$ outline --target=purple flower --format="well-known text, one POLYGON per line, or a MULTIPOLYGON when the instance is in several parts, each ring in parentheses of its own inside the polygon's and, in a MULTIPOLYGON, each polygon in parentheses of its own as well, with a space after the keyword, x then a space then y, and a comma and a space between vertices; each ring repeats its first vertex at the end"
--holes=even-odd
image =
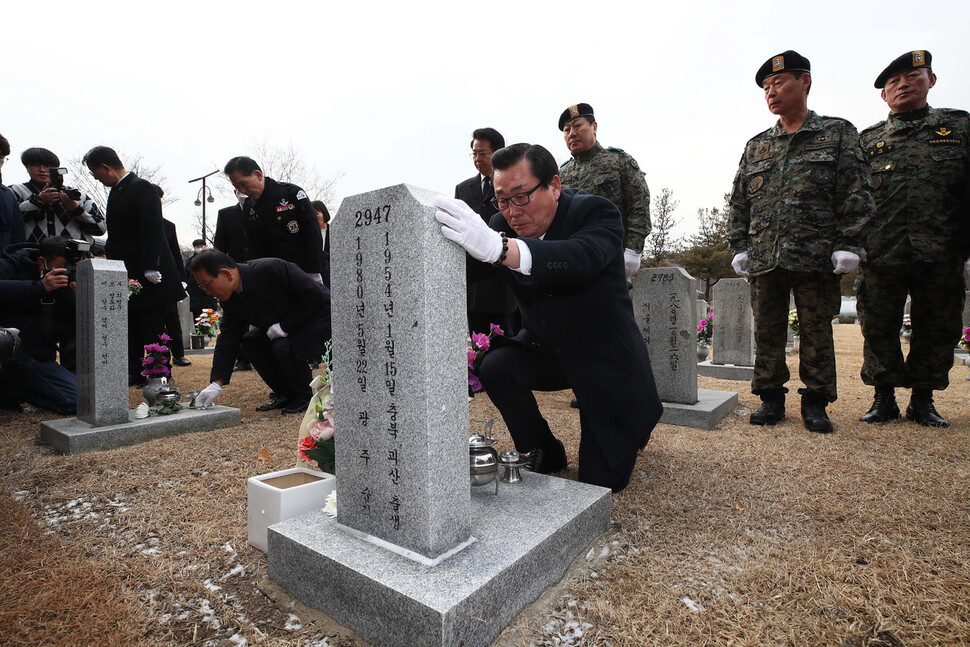
POLYGON ((700 332, 702 332, 704 328, 702 325, 698 325, 697 327, 697 331, 700 332))
POLYGON ((468 377, 468 383, 471 388, 473 392, 481 391, 483 387, 478 377, 469 370, 468 377))
POLYGON ((500 335, 504 335, 504 332, 500 326, 496 324, 490 324, 490 332, 493 333, 500 335))
POLYGON ((148 366, 153 364, 155 360, 155 357, 151 355, 144 357, 142 361, 143 366, 148 366))
POLYGON ((469 369, 472 366, 477 354, 475 350, 471 348, 467 348, 467 357, 469 369))
POLYGON ((483 334, 477 333, 472 333, 472 340, 475 347, 482 350, 487 350, 489 347, 489 340, 488 336, 483 334))
POLYGON ((702 326, 706 326, 708 325, 708 321, 707 319, 703 319, 700 321, 700 325, 702 326))
POLYGON ((159 339, 166 342, 171 340, 171 337, 164 333, 162 333, 159 337, 159 339))

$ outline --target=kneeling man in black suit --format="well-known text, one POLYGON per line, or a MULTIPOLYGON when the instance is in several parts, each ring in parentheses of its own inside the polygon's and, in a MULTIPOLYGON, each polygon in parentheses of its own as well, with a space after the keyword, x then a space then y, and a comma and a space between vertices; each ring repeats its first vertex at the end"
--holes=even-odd
POLYGON ((567 466, 565 450, 541 414, 532 391, 573 390, 580 404, 581 438, 579 450, 579 480, 620 491, 628 485, 639 450, 644 447, 662 412, 645 343, 635 321, 624 270, 623 227, 619 211, 609 200, 574 189, 562 189, 555 159, 544 147, 520 143, 498 150, 492 157, 496 209, 488 225, 463 202, 439 196, 436 217, 445 236, 465 249, 476 261, 471 269, 480 273, 497 272, 509 285, 522 316, 523 328, 514 338, 495 337, 477 372, 487 393, 504 418, 519 452, 530 453, 530 468, 541 473, 558 472, 567 466))
POLYGON ((224 314, 214 353, 209 385, 196 399, 196 404, 204 408, 211 405, 217 396, 230 381, 233 367, 240 349, 275 395, 271 401, 256 408, 258 412, 282 409, 284 414, 304 413, 311 396, 310 381, 312 376, 307 362, 319 359, 331 334, 329 289, 311 278, 296 264, 276 258, 264 258, 238 264, 225 253, 205 249, 192 259, 188 268, 201 288, 221 302, 224 314))

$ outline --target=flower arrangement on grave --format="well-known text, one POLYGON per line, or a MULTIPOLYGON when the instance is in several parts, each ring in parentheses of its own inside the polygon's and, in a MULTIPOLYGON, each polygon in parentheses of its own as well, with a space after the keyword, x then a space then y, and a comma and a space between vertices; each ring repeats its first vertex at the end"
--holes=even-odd
POLYGON ((909 314, 903 314, 902 325, 901 332, 911 332, 912 329, 911 324, 911 319, 909 314))
POLYGON ((791 310, 789 313, 788 322, 788 326, 794 335, 799 335, 799 322, 797 312, 797 310, 791 310))
POLYGON ((697 327, 697 340, 699 345, 707 346, 712 343, 713 329, 713 308, 709 307, 705 316, 701 318, 697 327))
POLYGON ((147 378, 160 377, 171 377, 170 365, 171 359, 171 352, 167 344, 171 339, 168 335, 163 333, 158 338, 160 343, 155 343, 144 345, 145 356, 142 360, 142 368, 141 375, 147 378))
POLYGON ((469 386, 473 392, 477 392, 481 391, 483 387, 476 373, 477 369, 481 362, 485 354, 490 348, 494 336, 503 336, 504 332, 501 327, 495 324, 490 324, 490 329, 488 334, 478 333, 473 332, 471 336, 472 344, 467 350, 468 374, 468 382, 469 386))
POLYGON ((141 283, 134 279, 128 279, 128 285, 127 283, 128 291, 128 299, 133 295, 139 294, 142 289, 141 283))
POLYGON ((298 443, 298 457, 308 465, 315 461, 322 471, 335 474, 334 411, 332 384, 332 364, 331 360, 332 350, 331 344, 328 340, 325 347, 325 352, 322 359, 323 373, 315 377, 311 384, 314 393, 311 399, 301 425, 300 437, 298 443))
POLYGON ((963 329, 963 334, 960 341, 960 346, 965 350, 970 351, 970 327, 968 327, 963 329))
POLYGON ((195 322, 195 334, 214 337, 219 327, 219 323, 220 315, 210 308, 204 308, 195 322))

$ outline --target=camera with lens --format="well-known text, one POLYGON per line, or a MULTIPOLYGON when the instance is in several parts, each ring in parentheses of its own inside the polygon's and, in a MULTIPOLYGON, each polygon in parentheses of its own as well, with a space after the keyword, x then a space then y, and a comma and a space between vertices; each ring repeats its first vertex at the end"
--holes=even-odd
POLYGON ((4 360, 17 358, 18 351, 21 345, 21 340, 19 336, 19 330, 15 328, 10 328, 0 327, 0 363, 4 360))
POLYGON ((63 167, 49 168, 50 181, 49 182, 50 186, 66 193, 72 200, 78 201, 82 198, 80 190, 64 186, 64 176, 68 173, 68 169, 63 167))
POLYGON ((64 256, 66 262, 65 267, 69 281, 69 283, 76 281, 77 267, 78 262, 86 258, 92 258, 91 247, 91 243, 85 240, 69 239, 66 244, 66 248, 64 256))

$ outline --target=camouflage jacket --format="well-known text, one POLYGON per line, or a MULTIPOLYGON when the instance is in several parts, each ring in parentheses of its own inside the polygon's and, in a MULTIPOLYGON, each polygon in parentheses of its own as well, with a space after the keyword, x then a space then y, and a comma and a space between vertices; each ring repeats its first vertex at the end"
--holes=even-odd
POLYGON ((869 263, 873 265, 896 265, 909 262, 937 262, 963 259, 966 253, 966 235, 970 220, 970 114, 961 110, 929 108, 925 117, 906 121, 892 114, 885 120, 863 131, 861 138, 864 151, 871 165, 873 190, 876 206, 876 217, 866 242, 869 263))
POLYGON ((786 133, 779 123, 749 140, 741 159, 731 193, 727 237, 733 253, 748 252, 750 275, 762 274, 778 267, 792 271, 832 271, 831 253, 838 250, 860 253, 865 229, 874 216, 874 205, 870 192, 870 176, 855 127, 849 122, 839 118, 820 116, 811 110, 801 128, 795 133, 786 133))
POLYGON ((651 231, 649 190, 643 173, 634 158, 619 148, 605 148, 597 142, 592 148, 576 155, 561 165, 559 172, 563 187, 581 189, 589 193, 607 198, 620 210, 624 228, 624 248, 642 252, 644 241, 651 231))

